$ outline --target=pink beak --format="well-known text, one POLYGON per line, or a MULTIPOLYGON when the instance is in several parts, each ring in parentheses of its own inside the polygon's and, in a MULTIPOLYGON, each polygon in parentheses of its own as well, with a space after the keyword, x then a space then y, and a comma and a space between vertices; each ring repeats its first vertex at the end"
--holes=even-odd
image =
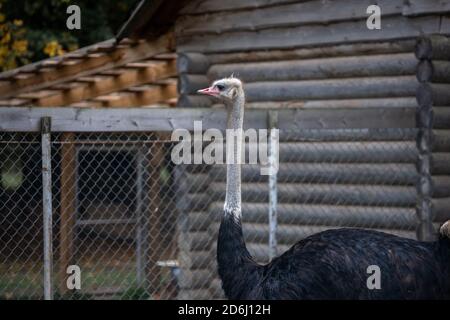
POLYGON ((202 89, 197 91, 197 93, 213 96, 217 96, 219 94, 219 90, 213 87, 209 87, 209 88, 202 89))

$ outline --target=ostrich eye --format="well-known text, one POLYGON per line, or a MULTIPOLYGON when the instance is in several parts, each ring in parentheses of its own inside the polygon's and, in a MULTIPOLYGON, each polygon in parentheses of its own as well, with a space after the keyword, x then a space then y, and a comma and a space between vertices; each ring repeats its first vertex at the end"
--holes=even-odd
POLYGON ((225 86, 220 84, 219 84, 217 85, 216 86, 219 91, 220 91, 224 90, 225 86))

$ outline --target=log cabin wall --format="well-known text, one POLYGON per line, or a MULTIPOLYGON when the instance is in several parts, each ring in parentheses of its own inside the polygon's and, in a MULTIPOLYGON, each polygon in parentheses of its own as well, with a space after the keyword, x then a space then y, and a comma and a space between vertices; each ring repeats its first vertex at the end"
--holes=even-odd
MULTIPOLYGON (((450 180, 444 159, 449 159, 448 116, 445 107, 431 109, 431 103, 421 103, 417 92, 424 89, 429 96, 438 89, 440 98, 447 97, 440 89, 448 89, 434 83, 448 70, 447 59, 418 56, 415 50, 418 37, 432 34, 450 35, 450 1, 404 0, 376 0, 382 11, 381 30, 369 30, 366 25, 368 15, 365 9, 375 1, 357 0, 313 1, 277 0, 228 1, 210 0, 193 1, 181 10, 175 26, 177 50, 179 107, 216 107, 210 98, 194 94, 197 90, 210 84, 213 80, 233 74, 243 80, 245 84, 248 108, 285 108, 296 107, 333 110, 340 112, 355 108, 365 109, 370 108, 400 108, 417 110, 417 130, 410 134, 392 132, 352 136, 333 129, 319 137, 317 144, 330 142, 329 147, 347 144, 351 153, 361 155, 371 147, 383 149, 385 161, 368 158, 366 164, 377 173, 377 183, 367 181, 357 188, 359 196, 368 200, 349 215, 349 227, 357 219, 369 228, 372 217, 377 217, 372 226, 377 225, 385 231, 409 237, 427 239, 436 227, 436 223, 444 218, 449 201, 450 180), (375 186, 382 190, 392 195, 394 203, 390 212, 383 211, 371 202, 373 195, 369 189, 375 186), (425 62, 435 64, 431 78, 421 79, 417 67, 425 62), (387 225, 394 216, 401 216, 404 224, 395 226, 383 226, 383 220, 387 225), (401 179, 394 188, 389 181, 392 171, 397 178, 401 168, 401 179), (428 219, 427 214, 436 222, 432 225, 424 223, 428 219), (423 123, 434 114, 434 122, 423 123), (396 147, 397 142, 404 148, 401 153, 396 147)), ((201 210, 186 211, 180 231, 180 258, 181 276, 179 298, 202 299, 223 298, 215 262, 215 244, 224 195, 224 168, 213 167, 204 179, 210 182, 204 191, 194 192, 196 197, 208 198, 207 206, 201 210)), ((327 228, 346 225, 336 221, 341 206, 337 203, 319 203, 328 210, 316 212, 306 202, 289 201, 289 194, 308 197, 304 192, 314 193, 317 181, 319 166, 309 163, 303 157, 292 158, 290 147, 304 154, 306 145, 314 148, 314 143, 287 139, 280 146, 280 157, 284 146, 290 158, 280 159, 280 175, 298 186, 295 191, 279 182, 280 253, 299 239, 327 228), (301 208, 302 214, 316 218, 314 224, 297 215, 290 221, 282 221, 301 208), (317 220, 320 212, 331 212, 320 226, 317 220), (301 183, 309 183, 309 188, 301 188, 301 183)), ((244 232, 250 252, 260 262, 267 262, 268 256, 266 224, 268 204, 254 202, 258 193, 268 196, 268 187, 263 177, 249 174, 258 170, 243 166, 244 232)), ((338 191, 337 187, 348 187, 342 177, 333 181, 327 197, 338 191)), ((347 162, 348 168, 336 170, 354 177, 358 160, 347 162)), ((318 148, 320 160, 326 158, 327 148, 318 148)), ((192 179, 200 177, 194 173, 192 179)))

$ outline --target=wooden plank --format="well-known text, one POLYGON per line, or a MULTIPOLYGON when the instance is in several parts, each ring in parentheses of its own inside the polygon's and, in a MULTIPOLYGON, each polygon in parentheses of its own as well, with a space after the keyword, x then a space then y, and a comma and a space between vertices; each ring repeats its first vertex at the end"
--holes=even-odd
POLYGON ((76 169, 76 156, 74 140, 74 133, 63 133, 61 136, 61 141, 64 142, 61 147, 61 172, 60 183, 61 187, 60 198, 60 224, 59 270, 60 274, 59 287, 60 293, 64 295, 68 293, 68 289, 66 283, 67 275, 66 271, 68 266, 74 263, 74 238, 76 215, 76 182, 75 178, 77 170, 76 169))
POLYGON ((208 73, 208 79, 217 79, 229 76, 233 74, 244 82, 275 81, 309 80, 314 79, 346 78, 363 77, 394 76, 414 75, 418 63, 413 53, 399 53, 401 54, 377 55, 348 57, 279 61, 275 62, 241 63, 215 65, 211 67, 208 73))
POLYGON ((188 251, 180 250, 178 253, 178 260, 182 268, 190 270, 200 269, 204 269, 209 267, 212 263, 212 255, 210 250, 200 251, 188 251))
POLYGON ((450 83, 450 61, 446 61, 438 60, 434 61, 426 60, 422 60, 419 64, 417 68, 417 79, 422 82, 448 83, 450 83))
POLYGON ((450 0, 410 0, 405 3, 403 10, 403 14, 407 16, 412 16, 424 14, 431 14, 435 13, 442 14, 450 11, 450 0))
MULTIPOLYGON (((278 195, 279 203, 306 203, 338 205, 380 206, 409 207, 415 207, 417 200, 417 195, 415 187, 411 186, 383 186, 361 185, 301 184, 278 183, 278 195)), ((243 202, 264 202, 268 200, 268 188, 266 184, 256 183, 247 183, 242 186, 242 198, 243 202)), ((225 195, 225 184, 213 182, 210 186, 208 194, 210 195, 213 201, 223 200, 225 195)))
POLYGON ((92 100, 94 102, 100 102, 102 107, 129 107, 148 106, 164 102, 165 100, 173 98, 177 96, 177 86, 175 81, 166 85, 147 85, 136 87, 127 88, 127 91, 120 92, 111 94, 111 95, 97 97, 92 100))
MULTIPOLYGON (((279 203, 279 214, 278 221, 280 225, 322 225, 347 226, 354 226, 372 228, 393 228, 401 230, 413 230, 417 223, 415 210, 413 207, 409 208, 370 206, 327 205, 315 204, 301 204, 279 203)), ((247 203, 242 204, 243 217, 242 218, 243 224, 250 223, 255 223, 266 224, 268 221, 268 205, 265 203, 247 203)), ((220 217, 223 213, 223 203, 219 202, 213 202, 210 207, 211 216, 220 217)), ((215 221, 220 222, 218 217, 215 221)))
MULTIPOLYGON (((175 32, 176 36, 215 34, 221 34, 226 32, 245 31, 256 31, 269 28, 292 27, 309 24, 327 24, 340 21, 363 19, 368 18, 367 9, 374 2, 370 0, 336 0, 330 2, 310 1, 246 10, 242 10, 230 12, 220 12, 213 14, 208 14, 192 16, 181 16, 177 21, 175 28, 175 32)), ((403 8, 402 1, 382 0, 377 3, 382 9, 383 18, 392 15, 401 15, 403 8)))
POLYGON ((184 53, 182 52, 178 54, 177 61, 177 69, 179 74, 189 73, 190 74, 206 74, 210 65, 208 58, 204 54, 198 53, 184 53))
MULTIPOLYGON (((418 151, 415 142, 411 141, 406 141, 400 142, 392 141, 362 142, 355 141, 351 142, 309 142, 279 143, 279 162, 306 162, 321 163, 325 162, 340 163, 416 163, 418 156, 418 151)), ((247 150, 249 145, 246 145, 247 150)))
MULTIPOLYGON (((199 109, 187 109, 155 108, 150 110, 141 108, 107 109, 78 108, 66 107, 62 108, 0 107, 0 116, 3 120, 0 124, 0 131, 24 132, 23 131, 39 132, 39 122, 41 117, 48 116, 52 117, 52 131, 57 132, 110 132, 119 131, 123 132, 144 131, 171 131, 177 128, 184 128, 188 130, 193 130, 195 121, 202 121, 203 129, 214 128, 224 131, 226 124, 226 110, 199 109)), ((296 109, 278 110, 279 116, 279 129, 284 130, 313 129, 337 129, 362 128, 366 129, 379 128, 415 128, 415 110, 411 108, 380 109, 356 109, 332 109, 310 110, 296 109)), ((256 129, 267 128, 267 110, 247 110, 243 127, 256 129)))
POLYGON ((450 152, 450 130, 433 130, 432 133, 431 141, 432 149, 433 152, 450 152))
POLYGON ((450 205, 450 197, 448 197, 444 198, 432 199, 432 206, 434 217, 433 221, 442 223, 448 220, 450 220, 450 213, 449 209, 450 205))
POLYGON ((442 107, 438 108, 434 108, 433 110, 434 116, 433 128, 440 129, 450 129, 450 107, 442 107))
MULTIPOLYGON (((278 181, 282 182, 319 183, 346 184, 344 183, 382 185, 415 185, 418 181, 419 177, 414 163, 408 164, 389 163, 385 164, 372 163, 280 163, 279 168, 277 173, 278 181)), ((260 174, 260 165, 244 165, 242 168, 242 182, 262 182, 267 181, 268 177, 260 174)), ((211 180, 219 182, 225 182, 226 165, 217 165, 212 168, 209 176, 211 180)), ((207 187, 207 179, 202 179, 200 183, 207 187)))
POLYGON ((434 175, 450 175, 450 153, 443 153, 438 152, 440 153, 433 153, 431 159, 431 173, 434 175))
POLYGON ((450 24, 449 23, 445 24, 442 24, 440 30, 433 33, 441 33, 441 35, 437 35, 425 36, 421 37, 417 42, 415 54, 418 59, 439 60, 450 60, 450 39, 442 34, 448 34, 448 28, 450 28, 450 24))
POLYGON ((335 79, 313 80, 299 81, 255 82, 245 84, 246 96, 247 101, 251 102, 266 101, 306 100, 345 99, 379 98, 386 97, 397 97, 414 96, 418 85, 416 78, 413 76, 399 76, 397 77, 348 78, 344 79, 335 79))
POLYGON ((208 54, 207 57, 211 65, 216 64, 226 64, 250 62, 265 62, 311 59, 336 57, 376 55, 385 54, 408 53, 413 52, 416 44, 416 40, 398 40, 394 42, 370 42, 364 43, 342 44, 331 46, 292 49, 274 50, 267 50, 227 53, 216 53, 208 54))
MULTIPOLYGON (((79 81, 91 83, 87 86, 79 86, 68 89, 64 91, 57 91, 55 94, 35 99, 35 103, 40 106, 51 106, 66 105, 89 99, 128 88, 133 86, 156 81, 162 78, 167 78, 176 75, 176 66, 175 61, 169 61, 167 62, 158 62, 153 64, 149 64, 144 67, 143 65, 136 69, 124 70, 119 76, 108 76, 82 77, 79 81)), ((156 102, 164 99, 158 99, 156 102)), ((173 97, 174 95, 169 96, 173 97)))
MULTIPOLYGON (((253 108, 258 109, 274 109, 297 108, 309 108, 313 109, 324 108, 395 108, 418 108, 417 98, 412 96, 410 97, 378 98, 356 99, 340 99, 318 100, 292 100, 288 101, 248 102, 245 106, 247 110, 253 108)), ((222 107, 222 105, 217 104, 213 104, 211 108, 222 107)))
POLYGON ((418 86, 417 92, 417 99, 420 106, 450 106, 450 84, 423 83, 418 86))
POLYGON ((10 81, 0 84, 0 97, 5 98, 15 96, 23 92, 34 91, 55 85, 62 82, 72 81, 80 77, 87 76, 110 69, 119 67, 134 61, 151 57, 157 54, 166 52, 171 50, 172 43, 170 33, 150 42, 149 41, 141 43, 131 48, 128 47, 116 50, 110 53, 98 57, 94 57, 87 59, 81 63, 76 65, 69 65, 63 66, 52 72, 38 73, 31 78, 19 81, 10 81))
POLYGON ((205 75, 196 75, 184 74, 180 74, 178 77, 178 90, 180 94, 185 95, 193 94, 197 93, 198 90, 203 89, 209 86, 210 85, 210 81, 208 79, 205 75))
MULTIPOLYGON (((213 35, 207 35, 177 38, 177 52, 193 52, 198 51, 206 53, 256 50, 261 49, 293 48, 297 47, 317 45, 329 45, 362 41, 383 41, 418 37, 424 34, 430 34, 439 32, 439 17, 435 16, 426 16, 417 18, 395 17, 386 17, 383 21, 383 32, 381 33, 368 29, 366 25, 366 20, 334 23, 326 26, 318 25, 304 26, 288 28, 277 28, 261 30, 256 33, 251 31, 226 33, 221 36, 213 35)), ((444 30, 445 32, 450 33, 450 30, 444 30)))
POLYGON ((157 264, 161 257, 161 244, 163 232, 161 222, 161 212, 160 207, 162 199, 160 194, 161 190, 160 174, 164 164, 164 146, 161 144, 154 144, 146 155, 148 167, 146 168, 147 172, 147 180, 145 181, 147 193, 147 200, 148 206, 144 214, 147 215, 148 226, 148 238, 146 241, 148 244, 147 251, 145 255, 148 259, 148 264, 146 264, 146 272, 147 282, 149 285, 150 292, 157 292, 160 286, 161 280, 161 269, 157 264))
POLYGON ((432 179, 432 197, 435 198, 450 198, 450 176, 448 175, 444 175, 440 176, 433 176, 432 179))

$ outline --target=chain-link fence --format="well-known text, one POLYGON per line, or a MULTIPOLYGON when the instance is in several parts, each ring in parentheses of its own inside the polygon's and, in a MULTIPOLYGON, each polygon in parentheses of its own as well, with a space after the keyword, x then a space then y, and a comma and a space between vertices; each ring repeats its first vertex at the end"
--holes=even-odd
MULTIPOLYGON (((177 143, 171 140, 170 133, 55 133, 51 135, 52 217, 52 291, 55 299, 202 299, 223 298, 220 281, 217 276, 215 246, 225 195, 226 165, 188 164, 175 165, 171 154, 177 143), (68 266, 79 266, 81 288, 74 287, 76 271, 68 266)), ((261 157, 257 163, 242 165, 243 230, 248 249, 257 262, 267 263, 273 250, 279 254, 304 237, 330 228, 345 227, 371 228, 411 238, 416 238, 417 217, 416 208, 418 199, 416 188, 419 178, 417 167, 416 129, 381 129, 329 130, 279 131, 278 170, 275 181, 266 175, 261 175, 261 157), (273 208, 274 195, 277 201, 273 208)), ((0 299, 43 299, 44 244, 42 164, 41 135, 33 133, 0 133, 1 180, 0 193, 0 299)))

